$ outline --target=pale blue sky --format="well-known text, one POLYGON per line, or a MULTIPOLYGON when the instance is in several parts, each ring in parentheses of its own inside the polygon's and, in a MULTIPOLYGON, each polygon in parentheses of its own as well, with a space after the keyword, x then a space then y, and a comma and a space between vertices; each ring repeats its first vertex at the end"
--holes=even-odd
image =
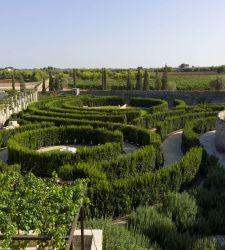
POLYGON ((157 67, 162 66, 166 63, 172 66, 177 66, 184 62, 192 65, 207 66, 225 64, 225 0, 93 0, 0 0, 0 67, 11 66, 23 68, 41 67, 50 65, 57 67, 106 67, 121 68, 142 66, 146 67, 157 67))

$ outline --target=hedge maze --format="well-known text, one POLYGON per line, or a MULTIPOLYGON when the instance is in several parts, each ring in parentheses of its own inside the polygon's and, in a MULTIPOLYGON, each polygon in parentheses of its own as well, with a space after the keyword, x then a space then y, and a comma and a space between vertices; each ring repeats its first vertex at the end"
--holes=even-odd
POLYGON ((87 95, 83 96, 48 97, 30 105, 27 111, 19 114, 18 121, 23 125, 14 130, 0 131, 0 146, 8 146, 10 164, 19 163, 23 171, 33 171, 36 175, 47 177, 55 170, 64 181, 74 180, 80 178, 87 178, 89 182, 87 192, 91 202, 90 211, 93 216, 116 216, 129 213, 139 205, 153 204, 161 200, 164 193, 169 190, 174 191, 182 190, 191 184, 199 173, 205 171, 206 154, 200 145, 198 139, 198 135, 214 128, 216 115, 221 110, 225 109, 225 104, 202 104, 194 106, 189 106, 181 100, 175 100, 173 109, 169 109, 166 101, 158 99, 131 98, 127 108, 123 109, 118 108, 125 104, 123 99, 119 97, 100 97, 87 95), (182 147, 185 154, 180 162, 171 165, 163 169, 162 139, 163 141, 170 132, 184 128, 182 147), (78 149, 76 153, 53 151, 39 153, 36 149, 46 146, 76 143, 85 145, 78 149), (140 149, 125 155, 122 150, 124 142, 137 145, 140 149), (153 133, 152 127, 156 129, 153 133))

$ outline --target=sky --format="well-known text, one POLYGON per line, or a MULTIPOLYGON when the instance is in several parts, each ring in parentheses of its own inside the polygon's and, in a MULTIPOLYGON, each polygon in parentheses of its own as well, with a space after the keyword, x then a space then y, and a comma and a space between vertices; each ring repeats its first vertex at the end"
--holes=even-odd
POLYGON ((37 68, 47 66, 66 68, 91 68, 102 67, 113 68, 160 67, 167 65, 176 67, 182 63, 186 63, 196 66, 208 66, 225 64, 225 0, 0 0, 0 67, 12 66, 18 68, 37 68))

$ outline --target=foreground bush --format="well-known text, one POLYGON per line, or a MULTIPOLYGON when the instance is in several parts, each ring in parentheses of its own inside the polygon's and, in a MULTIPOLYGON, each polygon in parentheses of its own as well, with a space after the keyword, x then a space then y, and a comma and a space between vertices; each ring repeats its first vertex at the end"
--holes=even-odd
POLYGON ((22 249, 26 248, 28 242, 19 242, 23 245, 13 245, 11 237, 17 234, 20 229, 27 233, 32 230, 38 235, 48 235, 52 237, 51 242, 41 242, 40 247, 48 245, 55 249, 61 250, 65 249, 65 235, 69 234, 74 218, 77 214, 80 207, 84 200, 84 192, 85 182, 81 180, 75 182, 71 182, 71 185, 62 185, 58 183, 58 178, 54 173, 52 178, 45 180, 35 177, 31 172, 27 175, 23 176, 17 171, 0 172, 0 198, 1 202, 0 211, 0 232, 6 236, 1 245, 1 249, 22 249))
POLYGON ((89 221, 85 222, 85 228, 90 229, 102 229, 103 231, 103 250, 156 250, 160 250, 158 247, 153 244, 150 244, 149 240, 144 236, 134 231, 129 231, 126 226, 122 225, 113 225, 111 220, 98 219, 98 220, 94 219, 89 221))
POLYGON ((194 197, 185 192, 182 193, 170 192, 166 194, 164 198, 163 198, 161 211, 168 217, 172 219, 177 227, 178 231, 184 231, 188 229, 193 226, 196 220, 198 208, 194 197))

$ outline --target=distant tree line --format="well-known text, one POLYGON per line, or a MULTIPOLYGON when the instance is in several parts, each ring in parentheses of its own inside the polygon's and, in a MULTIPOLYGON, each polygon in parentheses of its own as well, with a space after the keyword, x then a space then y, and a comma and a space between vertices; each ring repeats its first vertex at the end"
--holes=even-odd
MULTIPOLYGON (((208 83, 205 83, 206 89, 223 89, 221 82, 223 82, 223 74, 225 74, 225 65, 214 67, 194 67, 184 63, 183 63, 176 68, 171 67, 167 65, 161 68, 145 68, 139 67, 136 69, 131 68, 129 69, 113 69, 107 68, 98 69, 100 68, 86 69, 79 68, 69 69, 61 69, 52 67, 48 67, 40 69, 28 69, 24 70, 16 69, 0 69, 0 79, 12 79, 12 89, 15 89, 15 84, 19 82, 23 90, 26 82, 34 81, 35 82, 43 82, 43 93, 47 82, 49 79, 49 87, 51 91, 63 89, 63 85, 73 87, 91 86, 88 88, 109 89, 124 89, 131 90, 133 89, 146 91, 150 89, 165 90, 175 90, 177 85, 180 90, 180 82, 176 80, 174 76, 179 76, 180 72, 195 72, 197 71, 212 72, 208 73, 209 77, 208 83), (210 74, 215 77, 210 82, 210 74)), ((187 83, 191 85, 191 80, 187 83)))

